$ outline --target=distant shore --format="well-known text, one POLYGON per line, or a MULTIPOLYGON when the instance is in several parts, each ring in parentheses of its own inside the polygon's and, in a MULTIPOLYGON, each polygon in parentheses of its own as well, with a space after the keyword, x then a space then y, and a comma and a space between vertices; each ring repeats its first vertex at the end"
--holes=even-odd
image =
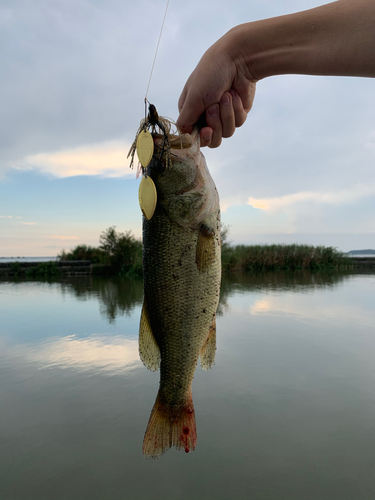
MULTIPOLYGON (((99 247, 93 247, 86 245, 79 245, 69 251, 63 251, 56 257, 20 257, 10 258, 0 257, 0 276, 28 277, 32 278, 65 275, 115 275, 123 277, 142 277, 142 243, 134 237, 130 230, 119 234, 113 225, 101 233, 99 247)), ((228 241, 228 228, 223 227, 221 233, 222 247, 221 256, 223 273, 256 272, 286 270, 308 270, 375 269, 375 250, 370 249, 362 250, 352 250, 346 254, 333 247, 315 246, 298 244, 252 245, 234 245, 228 241)))
MULTIPOLYGON (((19 258, 9 259, 4 259, 0 258, 0 278, 47 278, 63 276, 114 275, 120 274, 110 266, 96 263, 94 263, 90 260, 55 260, 47 260, 30 260, 26 257, 21 260, 19 258)), ((354 256, 349 258, 348 257, 346 262, 339 265, 330 265, 310 267, 294 266, 293 267, 269 266, 262 265, 258 262, 258 266, 245 270, 238 265, 232 265, 231 268, 223 266, 223 272, 229 274, 232 272, 259 272, 273 270, 293 270, 306 269, 311 271, 332 270, 375 270, 375 256, 365 257, 354 256)), ((139 272, 136 274, 128 273, 127 276, 140 276, 139 272)))

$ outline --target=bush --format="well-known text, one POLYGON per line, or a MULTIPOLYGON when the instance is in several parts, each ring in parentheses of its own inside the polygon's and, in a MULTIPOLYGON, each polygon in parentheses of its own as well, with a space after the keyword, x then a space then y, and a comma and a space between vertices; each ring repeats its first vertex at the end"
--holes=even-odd
POLYGON ((123 276, 131 274, 140 275, 142 274, 142 243, 134 237, 130 231, 123 233, 117 233, 114 225, 101 233, 100 240, 100 250, 102 250, 109 260, 109 265, 118 273, 123 276))
POLYGON ((59 260, 63 261, 66 260, 90 260, 92 263, 103 264, 106 258, 105 252, 104 252, 99 248, 97 248, 85 245, 79 245, 72 250, 68 252, 63 250, 58 256, 59 260))
POLYGON ((89 260, 94 264, 101 264, 107 273, 109 269, 114 273, 124 276, 138 276, 142 275, 142 243, 134 237, 130 231, 123 233, 116 232, 115 225, 103 231, 100 237, 100 245, 98 248, 85 245, 79 245, 69 252, 63 251, 58 256, 60 260, 89 260))

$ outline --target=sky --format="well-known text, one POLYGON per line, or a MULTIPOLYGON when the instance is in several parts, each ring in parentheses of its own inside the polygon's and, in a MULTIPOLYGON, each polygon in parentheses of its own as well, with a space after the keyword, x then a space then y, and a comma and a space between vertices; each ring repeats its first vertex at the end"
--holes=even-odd
MULTIPOLYGON (((167 0, 74 0, 3 0, 0 5, 1 45, 0 85, 0 257, 52 256, 81 244, 97 246, 101 232, 114 225, 119 232, 130 231, 141 239, 142 217, 138 202, 139 180, 129 166, 127 154, 144 113, 144 99, 167 0)), ((229 239, 235 244, 299 243, 332 246, 344 251, 375 248, 375 79, 284 75, 265 79, 258 84, 253 108, 244 125, 217 149, 204 148, 203 152, 221 198, 222 220, 229 229, 229 239)), ((239 0, 232 2, 214 0, 181 2, 170 0, 169 6, 148 96, 160 114, 176 120, 178 116, 177 102, 185 82, 208 47, 235 25, 315 7, 326 2, 310 0, 239 0)))

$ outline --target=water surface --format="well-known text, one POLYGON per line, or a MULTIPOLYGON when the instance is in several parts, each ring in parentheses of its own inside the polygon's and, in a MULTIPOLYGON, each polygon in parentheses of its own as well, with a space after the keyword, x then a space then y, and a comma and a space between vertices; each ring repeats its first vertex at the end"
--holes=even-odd
POLYGON ((1 408, 1 500, 127 499, 204 500, 214 499, 367 500, 375 499, 375 327, 375 274, 312 274, 300 272, 231 276, 224 279, 217 323, 218 348, 215 367, 206 373, 198 366, 193 384, 193 396, 197 420, 198 442, 196 452, 188 454, 171 450, 158 460, 145 460, 141 452, 143 436, 158 388, 159 374, 147 371, 139 360, 137 350, 138 325, 142 301, 142 283, 138 281, 87 277, 48 282, 24 281, 0 282, 1 408))

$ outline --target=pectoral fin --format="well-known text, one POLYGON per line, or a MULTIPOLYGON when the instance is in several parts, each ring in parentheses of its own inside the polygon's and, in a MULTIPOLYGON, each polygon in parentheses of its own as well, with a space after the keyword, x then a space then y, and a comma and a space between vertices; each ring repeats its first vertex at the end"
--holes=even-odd
POLYGON ((147 309, 145 302, 143 304, 140 323, 139 336, 139 352, 140 358, 144 364, 149 370, 154 371, 158 370, 160 365, 160 350, 157 344, 151 328, 149 317, 147 309))
POLYGON ((215 231, 204 223, 201 226, 198 238, 197 244, 196 255, 196 259, 197 267, 199 271, 206 271, 209 267, 215 260, 215 231))
POLYGON ((208 370, 213 366, 215 361, 216 347, 216 318, 215 318, 211 327, 209 333, 205 342, 200 352, 201 365, 204 370, 208 370))

